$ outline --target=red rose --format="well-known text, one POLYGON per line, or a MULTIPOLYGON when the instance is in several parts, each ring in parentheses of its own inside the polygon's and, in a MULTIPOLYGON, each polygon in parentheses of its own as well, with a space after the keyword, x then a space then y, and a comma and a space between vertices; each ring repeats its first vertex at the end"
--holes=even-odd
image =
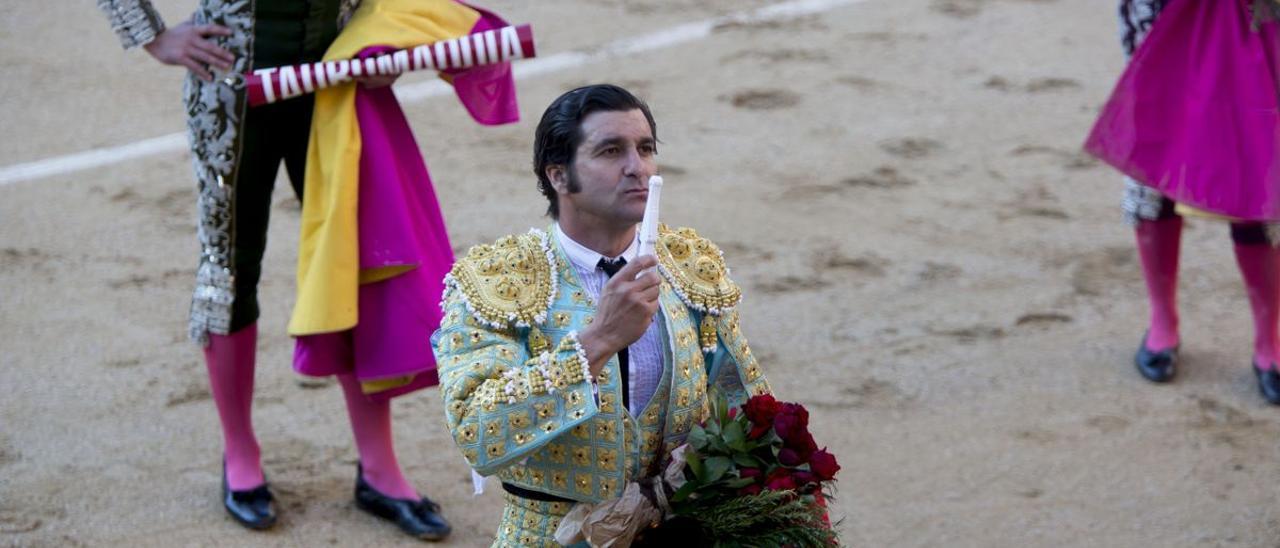
POLYGON ((803 464, 808 460, 808 456, 801 457, 796 450, 789 448, 784 448, 779 451, 777 457, 779 463, 786 466, 794 467, 803 464))
POLYGON ((761 424, 754 424, 748 434, 748 438, 754 440, 759 438, 769 431, 773 427, 767 423, 761 424))
POLYGON ((739 469, 739 478, 749 478, 756 479, 760 478, 763 474, 762 470, 758 468, 753 468, 746 467, 739 469))
POLYGON ((799 404, 785 403, 780 406, 774 419, 773 424, 775 430, 780 437, 786 440, 798 435, 802 431, 807 432, 807 428, 809 416, 807 410, 799 404))
POLYGON ((734 407, 729 409, 727 414, 730 419, 736 418, 738 412, 738 408, 734 407))
POLYGON ((797 470, 792 475, 792 479, 798 487, 802 488, 808 485, 818 483, 819 479, 815 474, 801 470, 797 470))
POLYGON ((766 478, 765 489, 778 491, 785 490, 793 490, 797 487, 794 481, 787 469, 779 467, 766 478))
POLYGON ((744 406, 744 411, 751 422, 757 426, 761 425, 770 426, 779 409, 779 403, 774 399, 772 395, 766 394, 751 397, 744 406))
POLYGON ((835 457, 824 448, 814 453, 810 458, 809 462, 811 471, 820 479, 824 481, 833 479, 835 475, 840 469, 835 457))
POLYGON ((788 438, 784 439, 784 447, 791 449, 800 457, 800 463, 808 461, 813 452, 817 450, 816 442, 813 439, 812 435, 806 430, 793 430, 788 438))

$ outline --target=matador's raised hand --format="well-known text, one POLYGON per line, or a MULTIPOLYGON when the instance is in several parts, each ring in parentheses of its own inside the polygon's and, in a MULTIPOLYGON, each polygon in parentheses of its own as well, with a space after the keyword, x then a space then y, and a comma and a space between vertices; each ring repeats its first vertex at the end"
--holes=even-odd
POLYGON ((609 357, 636 341, 644 334, 658 309, 659 285, 659 273, 648 272, 637 277, 644 270, 656 266, 657 260, 651 255, 640 256, 617 272, 601 290, 595 319, 589 327, 581 333, 579 339, 587 356, 590 371, 593 376, 598 374, 609 357))

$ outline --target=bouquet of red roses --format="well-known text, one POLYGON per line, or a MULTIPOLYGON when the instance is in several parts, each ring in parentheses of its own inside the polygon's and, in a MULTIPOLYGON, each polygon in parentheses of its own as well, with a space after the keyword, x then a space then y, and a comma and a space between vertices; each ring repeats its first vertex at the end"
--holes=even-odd
POLYGON ((838 545, 838 538, 827 517, 824 490, 829 493, 840 468, 834 456, 825 449, 819 449, 808 429, 808 412, 802 405, 777 401, 769 395, 751 397, 742 408, 729 408, 723 398, 715 402, 709 420, 691 430, 683 457, 683 482, 670 497, 670 506, 675 517, 663 524, 667 532, 653 531, 644 533, 643 543, 679 538, 687 544, 692 538, 701 538, 704 545, 725 546, 777 546, 812 547, 838 545))

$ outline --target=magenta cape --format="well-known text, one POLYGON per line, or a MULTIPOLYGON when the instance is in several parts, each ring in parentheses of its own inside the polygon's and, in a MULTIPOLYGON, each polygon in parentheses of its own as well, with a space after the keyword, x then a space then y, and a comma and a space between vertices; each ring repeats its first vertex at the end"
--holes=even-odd
POLYGON ((1217 214, 1253 221, 1280 221, 1280 35, 1275 20, 1261 24, 1257 30, 1251 28, 1250 0, 1174 0, 1165 8, 1125 70, 1085 144, 1086 150, 1129 176, 1176 201, 1217 214))
MULTIPOLYGON (((358 325, 349 331, 297 337, 293 364, 296 371, 313 377, 352 372, 368 388, 370 382, 403 379, 404 384, 393 382, 390 387, 367 394, 379 401, 439 383, 429 337, 439 326, 443 279, 455 261, 443 219, 425 164, 411 130, 390 87, 377 89, 358 89, 355 100, 362 145, 359 170, 358 239, 361 270, 389 267, 412 267, 405 272, 383 280, 361 284, 358 290, 358 325)), ((455 93, 476 121, 487 126, 518 121, 518 110, 509 63, 459 72, 451 75, 455 93)), ((506 25, 505 21, 480 9, 482 15, 472 33, 506 25)), ((368 48, 361 55, 377 54, 383 48, 368 48)))

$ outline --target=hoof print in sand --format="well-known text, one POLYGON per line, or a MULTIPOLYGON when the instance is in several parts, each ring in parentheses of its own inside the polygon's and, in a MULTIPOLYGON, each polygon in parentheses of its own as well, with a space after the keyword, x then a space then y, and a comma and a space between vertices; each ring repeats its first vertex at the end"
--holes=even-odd
POLYGON ((1069 323, 1073 321, 1072 317, 1068 315, 1057 313, 1028 313, 1022 315, 1016 320, 1015 325, 1021 327, 1045 326, 1054 324, 1069 323))
POLYGON ((824 271, 844 271, 874 277, 880 277, 884 276, 886 268, 890 263, 884 259, 873 255, 858 257, 849 257, 837 251, 833 254, 820 256, 816 262, 817 269, 824 271))
POLYGON ((905 138, 880 142, 880 148, 891 155, 901 158, 912 159, 924 158, 944 148, 941 142, 928 138, 909 137, 905 138))
POLYGON ((935 0, 930 4, 930 9, 948 16, 961 19, 974 17, 981 13, 983 0, 935 0))
POLYGON ((1066 78, 1050 77, 1048 78, 1038 78, 1031 81, 1026 85, 1026 91, 1032 93, 1038 93, 1082 88, 1081 84, 1077 80, 1066 78))
POLYGON ((758 283, 755 286, 756 290, 763 293, 772 294, 780 294, 821 289, 830 284, 816 276, 807 276, 803 277, 790 275, 775 279, 758 283))
POLYGON ((841 184, 847 187, 862 188, 894 188, 914 185, 915 181, 901 174, 894 167, 882 166, 875 169, 872 173, 850 177, 841 180, 841 184))
POLYGON ((0 534, 16 534, 32 532, 40 528, 43 524, 40 519, 15 510, 0 510, 0 534))
POLYGON ((1090 427, 1098 430, 1103 433, 1113 433, 1124 429, 1130 426, 1131 422, 1129 419, 1115 415, 1098 415, 1088 418, 1085 424, 1090 427))
POLYGON ((936 328, 931 328, 925 329, 930 335, 941 336, 955 339, 958 343, 965 344, 986 340, 992 340, 1004 337, 1006 333, 1003 328, 993 326, 975 325, 965 327, 940 329, 936 328))
POLYGON ((174 393, 170 395, 166 403, 166 407, 174 407, 193 402, 206 400, 212 397, 209 389, 207 385, 201 383, 199 384, 191 384, 183 390, 174 393))
POLYGON ((801 96, 794 92, 782 89, 753 89, 740 91, 727 98, 732 106, 748 110, 773 110, 787 108, 797 105, 801 100, 801 96))

